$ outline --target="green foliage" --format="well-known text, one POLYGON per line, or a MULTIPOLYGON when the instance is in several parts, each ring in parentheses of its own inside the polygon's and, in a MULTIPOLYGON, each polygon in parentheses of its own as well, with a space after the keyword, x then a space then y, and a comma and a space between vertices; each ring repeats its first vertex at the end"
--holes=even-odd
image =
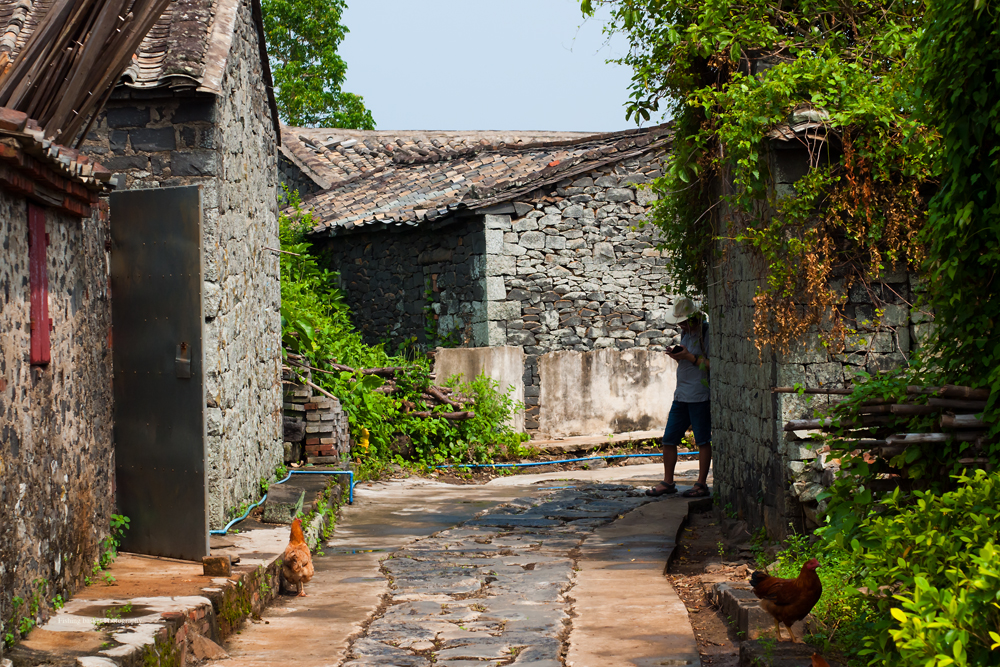
POLYGON ((799 0, 778 4, 757 0, 734 3, 717 0, 582 0, 584 12, 599 4, 610 6, 613 18, 608 31, 624 33, 630 43, 629 54, 617 61, 634 69, 627 116, 647 120, 664 104, 676 121, 674 145, 663 176, 651 185, 660 197, 651 216, 672 256, 671 271, 675 287, 690 293, 704 290, 715 241, 733 242, 756 254, 766 267, 765 282, 755 300, 755 331, 758 343, 784 346, 837 310, 839 302, 827 283, 834 271, 851 281, 871 279, 870 270, 919 257, 914 238, 924 219, 923 185, 934 178, 935 134, 914 119, 913 45, 920 33, 923 2, 882 3, 865 0, 799 0), (808 150, 810 173, 796 182, 793 193, 775 187, 768 134, 778 125, 806 120, 817 123, 808 136, 792 142, 808 150), (721 217, 719 203, 727 203, 729 213, 721 217))
POLYGON ((520 443, 526 436, 515 432, 504 423, 520 407, 489 378, 480 377, 458 388, 460 393, 472 399, 473 419, 453 421, 436 417, 415 417, 407 412, 453 412, 455 408, 444 405, 429 407, 422 396, 431 383, 429 359, 412 348, 409 355, 389 355, 382 345, 366 345, 352 323, 350 311, 336 286, 337 274, 321 269, 302 233, 314 225, 311 212, 303 212, 296 193, 290 194, 290 213, 280 216, 281 257, 282 337, 284 350, 303 356, 306 364, 314 368, 313 381, 337 397, 348 414, 352 435, 356 443, 352 455, 359 467, 359 476, 376 476, 400 455, 394 451, 394 443, 405 436, 412 443, 417 459, 425 463, 442 463, 447 461, 486 462, 497 456, 509 457, 521 455, 520 443), (377 391, 383 384, 381 377, 333 369, 333 362, 357 369, 395 367, 396 391, 389 395, 377 391))
POLYGON ((1000 388, 1000 295, 995 282, 1000 266, 1000 16, 1000 1, 989 1, 963 2, 955 0, 929 1, 926 27, 917 48, 921 54, 917 79, 923 104, 923 117, 941 133, 941 159, 944 175, 939 191, 931 202, 928 221, 921 238, 928 256, 923 267, 928 274, 929 300, 935 312, 940 366, 954 383, 992 388, 988 413, 992 413, 1000 388))
POLYGON ((264 28, 279 112, 285 122, 294 126, 316 126, 373 130, 375 125, 371 112, 366 109, 360 96, 342 91, 347 68, 337 49, 349 30, 340 23, 346 4, 343 0, 261 0, 264 28))
POLYGON ((130 519, 122 515, 112 514, 110 519, 109 534, 101 541, 101 551, 99 555, 97 564, 100 568, 104 569, 110 566, 117 557, 119 548, 125 533, 129 529, 130 519))
POLYGON ((458 394, 472 398, 475 408, 475 418, 455 421, 405 418, 411 420, 408 433, 413 441, 420 459, 428 463, 443 464, 450 461, 469 463, 486 463, 498 458, 507 460, 520 458, 529 452, 522 445, 525 436, 512 430, 504 424, 521 406, 515 403, 509 394, 500 391, 498 381, 481 374, 469 382, 461 382, 460 377, 453 378, 448 385, 456 387, 458 394))
POLYGON ((881 612, 860 653, 870 660, 869 664, 908 667, 997 664, 1000 660, 1000 581, 1000 569, 997 550, 1000 539, 1000 475, 981 472, 957 477, 957 489, 940 495, 918 492, 912 500, 897 491, 880 503, 880 511, 869 513, 852 544, 859 582, 874 594, 870 597, 881 612))

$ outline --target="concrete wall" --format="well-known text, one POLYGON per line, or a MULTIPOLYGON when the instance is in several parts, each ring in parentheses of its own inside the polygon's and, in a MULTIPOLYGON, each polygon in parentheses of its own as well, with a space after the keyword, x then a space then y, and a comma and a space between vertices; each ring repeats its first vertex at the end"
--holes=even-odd
MULTIPOLYGON (((524 371, 524 353, 521 347, 502 346, 498 347, 466 348, 440 348, 436 349, 434 370, 437 382, 442 383, 455 375, 463 375, 462 382, 470 382, 482 372, 498 382, 500 391, 509 392, 513 401, 524 403, 524 387, 522 379, 524 371)), ((524 432, 524 412, 520 409, 508 423, 517 431, 524 432)))
POLYGON ((479 260, 485 249, 482 224, 475 218, 466 218, 440 228, 422 227, 411 231, 349 234, 325 242, 320 251, 326 268, 340 273, 340 286, 354 317, 355 325, 369 344, 388 341, 391 349, 410 338, 432 347, 447 341, 452 344, 473 345, 473 320, 485 310, 483 285, 474 276, 479 260))
POLYGON ((550 352, 538 357, 539 387, 539 433, 551 436, 592 435, 656 429, 665 426, 676 384, 676 363, 663 352, 640 348, 623 350, 605 348, 586 352, 570 351, 550 352))
POLYGON ((122 187, 142 188, 197 184, 203 185, 205 282, 202 289, 205 303, 210 526, 219 529, 241 504, 260 498, 259 479, 270 476, 283 459, 280 369, 280 288, 278 258, 264 247, 278 248, 277 210, 278 178, 276 136, 268 109, 255 30, 247 0, 240 4, 220 97, 187 89, 134 91, 119 87, 98 120, 83 149, 121 176, 122 187))
MULTIPOLYGON (((720 242, 718 251, 726 261, 711 267, 706 305, 712 325, 712 383, 714 492, 721 505, 746 520, 752 532, 763 526, 772 537, 784 537, 790 529, 815 528, 819 505, 814 498, 833 477, 830 464, 794 433, 785 434, 782 427, 790 419, 813 418, 817 410, 825 410, 839 397, 822 395, 772 394, 771 387, 801 385, 813 387, 842 388, 849 386, 857 370, 875 373, 902 365, 915 340, 926 334, 925 314, 910 311, 906 303, 913 303, 920 284, 904 271, 888 271, 868 289, 858 284, 845 291, 843 277, 834 276, 830 284, 841 296, 844 313, 859 334, 847 338, 845 349, 836 351, 821 345, 818 330, 809 333, 786 353, 765 348, 762 353, 755 347, 753 298, 765 274, 761 260, 731 242, 720 242), (884 314, 876 318, 876 305, 884 314)), ((782 149, 772 153, 772 171, 779 194, 790 194, 793 181, 808 171, 805 151, 782 149)), ((720 205, 717 220, 727 220, 729 212, 720 205)), ((733 237, 733 230, 720 229, 718 236, 733 237)))
POLYGON ((108 531, 113 505, 112 405, 108 265, 105 244, 108 237, 107 218, 80 219, 48 211, 46 219, 50 317, 52 321, 50 364, 30 367, 30 296, 26 200, 0 190, 0 241, 4 250, 0 268, 0 612, 1 634, 14 631, 12 599, 15 595, 29 604, 40 593, 42 615, 53 596, 60 593, 64 599, 83 584, 99 552, 98 542, 108 531), (48 582, 40 591, 36 581, 48 582))

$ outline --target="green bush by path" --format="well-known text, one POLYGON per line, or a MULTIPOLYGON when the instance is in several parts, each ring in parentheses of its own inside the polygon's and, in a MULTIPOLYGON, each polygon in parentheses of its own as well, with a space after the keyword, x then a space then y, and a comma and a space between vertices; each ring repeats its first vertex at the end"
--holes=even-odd
POLYGON ((452 406, 428 406, 420 397, 431 383, 429 359, 414 349, 406 354, 389 354, 382 345, 367 345, 352 323, 350 311, 337 286, 337 274, 321 269, 302 233, 315 224, 311 212, 302 211, 295 192, 289 199, 293 213, 280 215, 282 323, 283 351, 301 355, 308 365, 322 372, 314 372, 312 381, 338 397, 348 415, 355 445, 351 457, 367 471, 377 470, 390 461, 404 458, 393 452, 393 443, 405 436, 411 442, 416 461, 429 465, 449 462, 484 463, 499 458, 517 458, 526 452, 520 445, 528 436, 514 431, 505 422, 523 407, 499 389, 498 383, 482 375, 464 382, 459 377, 449 380, 459 393, 474 400, 468 408, 476 414, 473 419, 453 421, 438 417, 418 418, 402 411, 403 400, 415 404, 415 411, 452 412, 452 406), (388 396, 377 391, 384 381, 377 376, 334 370, 330 363, 344 364, 353 368, 402 367, 395 380, 399 390, 388 396))
POLYGON ((871 599, 881 613, 867 634, 861 654, 869 660, 868 664, 909 667, 1000 665, 1000 562, 997 551, 1000 544, 1000 474, 978 471, 957 477, 958 488, 940 495, 918 492, 908 501, 898 491, 882 502, 878 512, 870 513, 851 545, 857 569, 856 581, 872 593, 871 599))

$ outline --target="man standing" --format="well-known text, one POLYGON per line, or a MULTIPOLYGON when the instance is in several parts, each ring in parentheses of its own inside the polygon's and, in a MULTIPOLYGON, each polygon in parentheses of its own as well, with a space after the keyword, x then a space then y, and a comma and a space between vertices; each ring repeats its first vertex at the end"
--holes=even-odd
POLYGON ((707 478, 711 462, 711 425, 709 379, 709 349, 708 324, 703 315, 691 299, 683 298, 676 302, 668 322, 678 325, 681 331, 681 344, 668 351, 668 355, 678 362, 675 394, 662 441, 664 472, 664 479, 645 493, 651 497, 677 493, 674 481, 674 472, 677 460, 677 449, 689 427, 693 430, 699 455, 699 471, 698 480, 692 488, 681 494, 686 497, 704 497, 710 495, 707 478))

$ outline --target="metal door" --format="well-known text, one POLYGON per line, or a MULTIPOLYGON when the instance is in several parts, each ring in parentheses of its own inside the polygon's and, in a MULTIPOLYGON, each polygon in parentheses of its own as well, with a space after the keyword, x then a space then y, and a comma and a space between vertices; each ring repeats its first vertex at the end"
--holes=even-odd
POLYGON ((116 493, 119 512, 131 519, 122 550, 196 561, 209 554, 208 533, 202 286, 202 217, 200 185, 112 193, 110 201, 112 247, 111 266, 115 424, 116 493))

